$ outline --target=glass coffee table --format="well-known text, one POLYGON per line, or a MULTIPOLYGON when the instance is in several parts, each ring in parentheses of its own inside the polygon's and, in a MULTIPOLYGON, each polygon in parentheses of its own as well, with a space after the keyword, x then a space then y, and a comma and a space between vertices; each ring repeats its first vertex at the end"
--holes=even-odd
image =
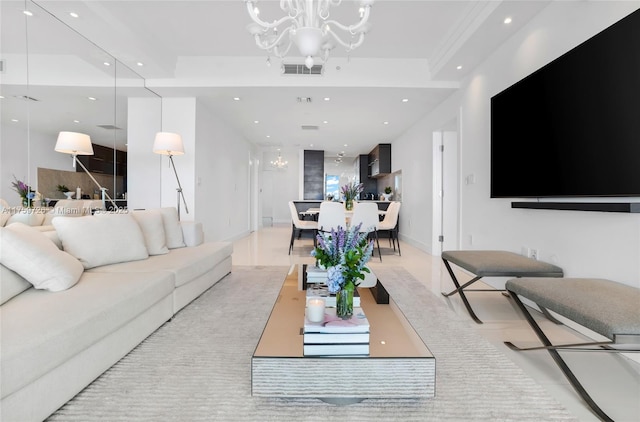
POLYGON ((252 397, 312 397, 338 404, 357 402, 367 398, 427 398, 435 396, 435 358, 391 298, 388 304, 378 304, 368 289, 360 289, 361 306, 370 324, 370 352, 368 356, 332 356, 320 357, 303 355, 303 341, 302 328, 304 324, 306 293, 303 289, 302 265, 295 265, 286 278, 252 357, 252 397))

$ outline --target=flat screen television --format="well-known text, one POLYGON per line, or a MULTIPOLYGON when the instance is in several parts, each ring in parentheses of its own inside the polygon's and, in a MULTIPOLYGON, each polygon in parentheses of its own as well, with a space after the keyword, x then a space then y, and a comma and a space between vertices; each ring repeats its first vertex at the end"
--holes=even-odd
POLYGON ((491 98, 491 198, 570 197, 640 197, 640 8, 593 37, 491 98))

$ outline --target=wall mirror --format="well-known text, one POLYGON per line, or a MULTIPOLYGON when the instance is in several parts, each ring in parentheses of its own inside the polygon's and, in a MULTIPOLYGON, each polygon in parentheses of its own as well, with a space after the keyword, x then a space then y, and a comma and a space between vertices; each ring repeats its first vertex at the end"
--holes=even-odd
POLYGON ((100 194, 98 189, 84 172, 77 172, 72 166, 72 156, 53 151, 59 131, 81 132, 90 135, 94 148, 94 156, 82 158, 98 182, 108 190, 109 195, 126 206, 125 196, 127 183, 126 151, 127 147, 127 108, 129 97, 158 97, 145 87, 144 79, 131 69, 69 27, 41 6, 30 1, 1 1, 1 51, 2 69, 0 85, 2 125, 1 152, 1 178, 0 195, 12 205, 18 205, 19 196, 10 188, 14 175, 36 189, 46 198, 60 199, 65 197, 57 189, 57 185, 64 185, 73 190, 80 187, 85 198, 100 194))

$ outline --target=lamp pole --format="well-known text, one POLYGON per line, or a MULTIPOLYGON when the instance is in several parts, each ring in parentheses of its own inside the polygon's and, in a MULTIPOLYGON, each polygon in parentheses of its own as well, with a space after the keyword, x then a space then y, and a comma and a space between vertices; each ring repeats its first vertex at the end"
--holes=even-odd
POLYGON ((184 204, 185 211, 187 214, 189 213, 186 201, 183 192, 179 178, 173 161, 173 155, 169 153, 169 157, 171 165, 173 169, 177 182, 178 186, 176 189, 177 193, 177 206, 178 218, 180 221, 180 200, 182 197, 182 200, 184 204))

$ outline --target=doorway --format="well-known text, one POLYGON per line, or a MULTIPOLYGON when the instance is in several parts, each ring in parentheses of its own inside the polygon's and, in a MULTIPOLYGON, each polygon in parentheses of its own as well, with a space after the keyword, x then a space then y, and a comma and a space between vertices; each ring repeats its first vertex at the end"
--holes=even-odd
POLYGON ((455 119, 438 130, 433 132, 433 216, 432 233, 434 234, 432 244, 432 254, 439 257, 444 250, 458 250, 460 245, 459 234, 459 226, 460 222, 459 213, 459 142, 458 119, 455 119))

